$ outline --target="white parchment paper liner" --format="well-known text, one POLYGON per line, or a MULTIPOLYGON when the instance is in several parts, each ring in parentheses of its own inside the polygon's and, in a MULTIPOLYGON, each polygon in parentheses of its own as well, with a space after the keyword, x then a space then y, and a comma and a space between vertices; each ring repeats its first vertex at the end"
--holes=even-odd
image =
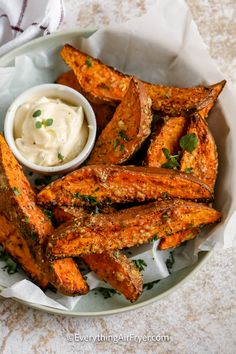
MULTIPOLYGON (((124 72, 136 75, 143 80, 170 85, 183 86, 192 86, 203 83, 211 84, 219 81, 224 78, 215 65, 208 53, 190 13, 184 1, 180 0, 158 0, 156 5, 144 16, 120 25, 113 25, 99 30, 88 39, 81 41, 80 45, 81 49, 124 72)), ((175 262, 172 269, 172 273, 193 263, 197 259, 196 255, 201 250, 210 250, 215 247, 222 248, 233 247, 236 243, 236 182, 236 162, 236 98, 226 86, 209 118, 209 123, 217 144, 219 156, 219 173, 216 187, 214 207, 223 212, 223 219, 220 224, 210 227, 199 237, 174 251, 175 262)), ((16 58, 14 66, 7 68, 0 68, 1 93, 0 102, 0 114, 2 125, 6 111, 14 98, 29 87, 43 83, 54 82, 58 75, 67 70, 59 55, 60 48, 55 47, 44 51, 39 50, 16 58)), ((72 310, 82 297, 69 297, 47 291, 43 293, 41 289, 26 279, 25 274, 19 273, 9 276, 3 269, 4 263, 0 261, 0 284, 7 287, 0 294, 5 297, 12 297, 38 304, 56 308, 72 310)), ((144 283, 167 277, 169 273, 166 264, 166 259, 170 256, 168 251, 156 251, 157 242, 132 249, 132 259, 143 259, 147 265, 143 273, 144 283)), ((87 281, 91 289, 101 286, 108 287, 105 283, 101 282, 93 273, 89 273, 87 281)))

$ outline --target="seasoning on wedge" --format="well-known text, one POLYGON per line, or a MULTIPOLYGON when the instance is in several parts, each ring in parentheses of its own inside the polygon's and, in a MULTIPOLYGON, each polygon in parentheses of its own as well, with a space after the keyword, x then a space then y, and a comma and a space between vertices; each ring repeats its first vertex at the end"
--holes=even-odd
POLYGON ((198 228, 195 228, 191 229, 179 232, 175 234, 172 234, 168 236, 161 238, 160 242, 158 245, 158 249, 163 250, 165 250, 171 248, 175 248, 179 246, 184 242, 188 240, 190 240, 196 237, 199 233, 200 232, 198 228))
POLYGON ((209 188, 197 179, 188 174, 177 171, 162 168, 126 166, 102 165, 92 165, 83 167, 52 183, 43 189, 38 195, 38 203, 45 205, 45 204, 75 206, 107 204, 122 203, 136 201, 143 202, 141 201, 155 200, 163 198, 167 195, 171 198, 177 198, 197 200, 212 200, 212 193, 209 188))
POLYGON ((196 177, 209 187, 213 191, 216 179, 218 167, 218 157, 216 145, 213 137, 208 127, 206 120, 201 118, 201 115, 195 114, 191 119, 187 132, 187 136, 191 137, 195 137, 197 143, 195 147, 192 151, 188 149, 187 145, 180 162, 181 168, 179 169, 183 172, 187 172, 196 177))
MULTIPOLYGON (((48 260, 45 253, 45 248, 47 244, 49 235, 53 233, 54 229, 50 221, 41 208, 36 203, 36 195, 34 192, 21 167, 15 158, 1 134, 0 135, 0 211, 21 234, 25 239, 30 251, 38 264, 49 278, 50 283, 57 287, 61 281, 63 282, 62 287, 68 276, 66 272, 63 268, 59 269, 55 272, 53 270, 53 263, 49 264, 48 260), (56 282, 54 282, 56 275, 58 278, 56 282)), ((78 276, 73 280, 77 285, 77 294, 83 292, 86 286, 85 280, 81 281, 81 276, 78 269, 78 272, 73 274, 78 276)), ((68 289, 68 294, 71 294, 71 289, 68 289)))
MULTIPOLYGON (((115 69, 104 64, 100 61, 74 48, 66 43, 61 52, 61 56, 74 72, 77 78, 79 85, 85 93, 89 100, 96 103, 107 103, 117 105, 123 98, 128 88, 131 77, 123 74, 115 69)), ((145 83, 147 91, 152 100, 152 108, 157 111, 161 112, 162 114, 172 116, 185 115, 198 110, 198 106, 204 108, 212 100, 213 92, 221 91, 226 81, 221 82, 207 87, 201 86, 190 88, 181 88, 145 83)))
POLYGON ((87 164, 121 164, 129 160, 141 146, 151 132, 152 113, 151 110, 151 101, 146 92, 144 85, 136 78, 131 79, 129 87, 124 97, 118 106, 113 117, 102 132, 97 141, 87 164))
MULTIPOLYGON (((110 252, 106 252, 99 254, 94 254, 81 257, 88 266, 92 270, 103 280, 107 282, 115 289, 124 295, 129 300, 132 302, 137 300, 142 291, 142 277, 139 271, 132 261, 131 261, 118 250, 110 252)), ((56 207, 54 210, 54 214, 57 221, 62 222, 66 222, 76 217, 82 223, 91 216, 91 215, 82 208, 56 207)), ((108 206, 108 207, 101 209, 101 213, 114 212, 113 208, 108 206)))
POLYGON ((182 200, 177 200, 155 202, 140 206, 127 209, 111 214, 90 216, 90 219, 83 223, 79 221, 74 220, 60 226, 50 238, 48 245, 48 256, 54 258, 61 258, 70 256, 85 256, 89 254, 106 252, 142 244, 149 242, 154 238, 160 238, 182 231, 217 222, 221 219, 221 213, 203 204, 182 200))
POLYGON ((35 258, 33 256, 25 239, 19 230, 15 228, 13 224, 9 222, 5 216, 0 212, 0 243, 8 254, 19 264, 32 281, 38 285, 42 288, 46 288, 49 282, 47 274, 43 271, 41 266, 37 263, 35 258))

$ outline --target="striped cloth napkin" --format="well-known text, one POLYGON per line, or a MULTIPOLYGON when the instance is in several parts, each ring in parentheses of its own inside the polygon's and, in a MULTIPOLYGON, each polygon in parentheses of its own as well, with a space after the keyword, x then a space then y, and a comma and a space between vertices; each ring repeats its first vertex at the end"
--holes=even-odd
POLYGON ((34 38, 44 35, 50 34, 52 32, 57 30, 61 23, 64 17, 64 7, 63 0, 0 0, 0 57, 9 51, 29 41, 34 38))

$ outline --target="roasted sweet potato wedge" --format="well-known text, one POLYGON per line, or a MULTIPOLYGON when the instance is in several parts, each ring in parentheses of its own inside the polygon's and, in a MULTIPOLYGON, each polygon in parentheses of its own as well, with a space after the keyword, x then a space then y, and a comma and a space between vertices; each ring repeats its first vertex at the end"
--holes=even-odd
POLYGON ((12 153, 1 134, 0 135, 0 210, 13 225, 20 230, 24 236, 28 238, 28 242, 35 247, 35 243, 42 244, 47 238, 47 236, 53 232, 53 227, 49 220, 42 210, 36 204, 36 196, 33 190, 23 172, 21 167, 14 157, 12 153))
POLYGON ((89 267, 92 270, 98 275, 98 277, 107 282, 115 289, 124 295, 129 301, 133 302, 137 300, 142 291, 143 285, 142 278, 141 274, 133 262, 129 260, 126 256, 117 250, 110 252, 105 252, 98 254, 93 254, 81 257, 84 261, 89 267))
POLYGON ((189 120, 188 118, 179 116, 180 117, 173 117, 169 119, 164 123, 163 123, 162 127, 153 134, 147 153, 145 164, 150 167, 160 167, 168 161, 163 151, 163 147, 164 148, 168 149, 171 155, 176 155, 180 149, 179 144, 179 139, 186 133, 189 120))
POLYGON ((151 110, 151 101, 147 94, 143 84, 139 80, 131 79, 129 87, 123 99, 117 108, 113 117, 106 127, 102 132, 97 141, 90 157, 87 163, 91 165, 96 164, 121 164, 129 160, 141 146, 151 132, 152 113, 151 110))
MULTIPOLYGON (((61 52, 61 56, 74 72, 77 78, 79 84, 90 100, 96 103, 107 103, 117 105, 122 99, 128 88, 131 77, 120 72, 102 63, 98 60, 78 50, 67 44, 63 48, 61 52)), ((201 109, 209 104, 209 100, 211 100, 213 90, 216 90, 215 87, 220 91, 224 85, 225 81, 208 87, 200 86, 192 88, 182 88, 170 87, 145 83, 148 94, 152 100, 152 108, 166 115, 172 116, 185 115, 197 110, 200 104, 201 109)))
POLYGON ((179 246, 184 242, 191 239, 195 238, 199 233, 199 229, 197 228, 193 228, 193 229, 182 231, 172 235, 164 237, 161 239, 159 244, 158 247, 159 250, 165 250, 171 248, 175 248, 179 246))
POLYGON ((213 137, 208 127, 208 125, 205 119, 202 119, 200 115, 196 114, 191 118, 191 122, 188 128, 187 134, 195 134, 198 142, 196 147, 191 153, 185 150, 181 159, 180 164, 181 166, 180 170, 184 172, 189 171, 192 175, 196 177, 209 187, 213 191, 216 179, 218 167, 218 157, 216 145, 213 137))
POLYGON ((63 259, 54 260, 49 263, 50 267, 50 282, 54 285, 56 289, 60 291, 62 294, 70 296, 81 295, 88 294, 89 288, 76 263, 73 258, 65 258, 63 259))
POLYGON ((163 201, 151 203, 141 206, 131 208, 117 212, 112 214, 91 216, 90 219, 83 223, 74 220, 66 223, 59 227, 51 237, 48 246, 48 254, 50 257, 61 258, 71 256, 83 256, 93 253, 100 253, 137 245, 149 242, 154 238, 161 238, 185 230, 194 228, 219 221, 221 217, 221 213, 203 204, 180 200, 175 199, 170 201, 163 201))
MULTIPOLYGON (((109 283, 114 288, 125 296, 129 300, 132 302, 137 300, 142 291, 142 277, 136 266, 124 255, 117 250, 113 252, 105 252, 101 254, 94 254, 81 257, 86 264, 103 280, 109 283)), ((91 216, 91 215, 82 208, 56 207, 54 213, 56 220, 62 223, 76 218, 82 223, 91 216)), ((101 212, 114 212, 114 209, 110 207, 110 211, 107 207, 101 212)))
POLYGON ((36 261, 32 254, 26 241, 19 230, 16 229, 13 224, 9 222, 5 216, 0 212, 0 243, 11 257, 15 260, 16 263, 19 264, 32 281, 38 285, 43 289, 47 287, 49 280, 47 275, 36 261))
POLYGON ((193 177, 178 171, 148 167, 123 166, 105 165, 91 165, 82 168, 73 172, 62 179, 59 179, 46 187, 38 194, 38 203, 45 205, 45 204, 79 206, 88 205, 122 203, 136 201, 143 202, 141 201, 156 200, 167 195, 170 197, 177 198, 197 200, 212 200, 212 195, 208 188, 197 179, 193 177))
MULTIPOLYGON (((113 116, 116 108, 108 104, 101 104, 95 103, 90 101, 90 105, 91 104, 95 114, 97 123, 97 131, 99 135, 101 132, 106 126, 113 116)), ((89 100, 89 98, 86 94, 82 89, 78 82, 76 77, 73 71, 68 71, 70 72, 66 72, 59 76, 56 82, 60 84, 68 86, 76 90, 81 93, 89 100)))
MULTIPOLYGON (((49 219, 36 203, 36 196, 34 192, 22 170, 5 141, 1 134, 0 137, 0 211, 20 232, 25 239, 33 256, 38 264, 48 276, 50 281, 54 286, 59 287, 60 281, 65 280, 60 288, 64 288, 64 283, 66 283, 68 276, 66 272, 66 268, 57 269, 56 274, 53 270, 53 265, 49 265, 45 253, 45 247, 47 243, 49 234, 53 233, 54 229, 49 219), (56 276, 58 276, 58 280, 54 283, 56 276)), ((74 282, 81 286, 79 271, 73 275, 77 275, 80 279, 74 279, 74 282)), ((81 292, 81 288, 77 288, 77 293, 81 292)), ((71 289, 68 288, 68 293, 71 294, 71 289)), ((84 288, 86 283, 84 282, 82 292, 84 288)), ((75 261, 71 260, 70 264, 75 261)))

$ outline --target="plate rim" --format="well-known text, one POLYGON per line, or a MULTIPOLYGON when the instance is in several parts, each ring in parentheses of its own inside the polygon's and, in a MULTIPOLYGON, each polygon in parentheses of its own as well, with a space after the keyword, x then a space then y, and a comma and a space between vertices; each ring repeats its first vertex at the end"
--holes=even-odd
MULTIPOLYGON (((194 276, 207 261, 213 253, 212 249, 211 251, 204 251, 201 259, 195 263, 194 269, 187 275, 176 284, 170 288, 162 292, 162 293, 140 303, 133 303, 128 306, 119 308, 112 310, 95 311, 91 312, 85 312, 65 310, 50 307, 43 305, 33 303, 15 298, 10 298, 22 304, 46 313, 48 314, 61 315, 72 317, 95 317, 119 314, 133 310, 139 309, 143 307, 151 304, 167 296, 176 290, 184 285, 190 278, 194 276)), ((29 49, 33 49, 45 41, 51 41, 58 38, 66 36, 70 36, 72 38, 78 36, 86 36, 90 35, 97 30, 94 28, 81 28, 77 29, 72 29, 61 31, 56 32, 51 34, 44 37, 40 37, 32 40, 12 50, 4 55, 0 59, 0 67, 5 67, 7 62, 11 60, 17 55, 25 50, 29 49)), ((7 299, 1 295, 1 291, 7 287, 0 284, 0 299, 7 299)))

